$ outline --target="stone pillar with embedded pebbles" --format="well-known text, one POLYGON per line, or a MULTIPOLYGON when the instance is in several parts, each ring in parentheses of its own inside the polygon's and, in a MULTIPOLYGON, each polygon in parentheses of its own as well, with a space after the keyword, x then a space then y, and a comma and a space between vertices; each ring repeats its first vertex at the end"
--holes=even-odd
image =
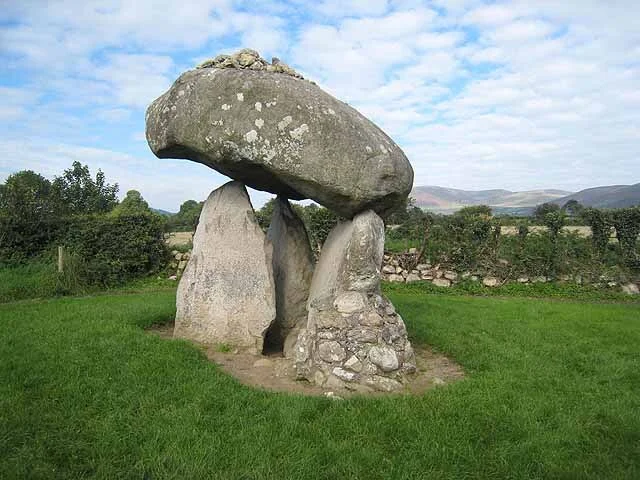
POLYGON ((401 389, 407 373, 415 372, 415 359, 403 320, 396 312, 392 304, 380 294, 380 274, 384 245, 384 225, 382 219, 374 212, 369 210, 355 216, 352 220, 340 222, 330 233, 325 243, 313 277, 308 303, 308 318, 306 328, 301 331, 295 349, 294 361, 298 376, 318 384, 332 388, 345 388, 359 391, 374 390, 391 391, 401 389))

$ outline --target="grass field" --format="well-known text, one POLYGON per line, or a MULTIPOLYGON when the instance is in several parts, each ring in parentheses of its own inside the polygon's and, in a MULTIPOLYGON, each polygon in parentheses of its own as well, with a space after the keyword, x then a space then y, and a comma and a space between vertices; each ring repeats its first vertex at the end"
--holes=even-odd
POLYGON ((56 295, 58 288, 56 265, 52 262, 33 262, 29 264, 10 267, 4 267, 0 268, 0 303, 29 298, 39 298, 50 297, 56 295))
POLYGON ((205 359, 198 349, 184 341, 169 341, 145 333, 143 328, 173 319, 174 291, 9 303, 0 305, 0 478, 269 479, 424 479, 640 479, 640 306, 420 294, 397 287, 389 295, 405 319, 414 344, 429 343, 456 359, 467 371, 467 379, 416 397, 359 398, 343 401, 262 392, 239 384, 205 359))
POLYGON ((34 261, 34 262, 7 267, 0 267, 0 303, 14 302, 19 300, 40 299, 69 295, 76 295, 93 293, 98 294, 108 294, 113 292, 134 291, 145 291, 171 288, 175 288, 175 282, 167 279, 164 274, 131 281, 125 285, 110 289, 100 286, 85 286, 79 278, 74 278, 73 273, 58 274, 55 261, 34 261))

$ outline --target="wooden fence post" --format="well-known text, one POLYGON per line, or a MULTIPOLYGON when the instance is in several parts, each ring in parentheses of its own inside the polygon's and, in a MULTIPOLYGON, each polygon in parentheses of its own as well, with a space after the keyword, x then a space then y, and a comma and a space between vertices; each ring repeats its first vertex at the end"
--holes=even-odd
POLYGON ((64 247, 62 246, 58 246, 58 271, 59 273, 63 273, 64 269, 64 247))

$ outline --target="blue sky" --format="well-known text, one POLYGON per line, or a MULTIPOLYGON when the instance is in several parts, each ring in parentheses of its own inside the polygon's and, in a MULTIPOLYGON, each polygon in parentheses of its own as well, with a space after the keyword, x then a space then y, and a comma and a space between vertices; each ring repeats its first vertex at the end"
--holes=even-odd
MULTIPOLYGON (((110 182, 119 182, 122 194, 135 187, 154 207, 175 211, 185 199, 201 199, 228 179, 207 167, 184 160, 155 159, 144 140, 144 112, 147 105, 170 86, 180 73, 207 58, 244 47, 256 48, 267 59, 277 55, 330 93, 351 104, 383 128, 404 150, 416 171, 415 185, 436 185, 467 189, 507 188, 513 190, 559 188, 573 191, 597 185, 640 183, 640 31, 637 27, 640 7, 638 0, 552 0, 489 2, 478 0, 366 0, 272 1, 193 0, 188 2, 149 0, 54 1, 34 0, 0 0, 0 182, 13 172, 28 168, 53 178, 77 159, 95 171, 101 167, 110 182)), ((253 192, 254 203, 260 204, 270 196, 253 192)))

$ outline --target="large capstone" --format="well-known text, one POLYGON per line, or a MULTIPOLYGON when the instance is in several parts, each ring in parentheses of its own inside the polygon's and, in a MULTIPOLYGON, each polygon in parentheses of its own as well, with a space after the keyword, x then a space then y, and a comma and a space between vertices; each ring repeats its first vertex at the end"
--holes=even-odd
POLYGON ((265 333, 276 317, 275 292, 272 265, 272 247, 256 220, 246 189, 240 182, 234 181, 226 184, 210 194, 203 207, 198 226, 193 239, 193 251, 179 284, 177 294, 177 309, 174 336, 211 344, 225 344, 242 348, 257 353, 262 352, 265 333))
POLYGON ((205 63, 211 68, 200 68, 183 73, 168 91, 152 103, 146 113, 146 137, 153 152, 160 158, 186 158, 206 165, 253 188, 274 193, 292 199, 312 199, 347 218, 368 209, 384 215, 404 202, 412 187, 413 171, 402 150, 379 128, 350 106, 334 98, 312 83, 289 74, 276 73, 277 65, 271 69, 263 69, 263 63, 245 51, 244 57, 252 57, 252 63, 224 58, 205 63))
POLYGON ((313 272, 313 256, 308 235, 304 224, 286 198, 278 197, 275 201, 273 213, 267 234, 267 238, 273 246, 273 269, 276 293, 276 320, 267 334, 265 349, 282 350, 286 356, 290 356, 298 334, 299 328, 305 326, 307 314, 306 306, 313 272))
POLYGON ((381 218, 372 211, 367 211, 355 216, 353 220, 340 222, 331 232, 326 240, 313 276, 308 303, 308 317, 306 327, 300 331, 294 352, 294 358, 297 376, 318 384, 332 387, 342 387, 359 391, 370 390, 390 391, 402 388, 407 374, 415 371, 414 352, 408 339, 404 322, 391 303, 382 296, 380 289, 380 270, 383 257, 384 241, 384 226, 381 218))

